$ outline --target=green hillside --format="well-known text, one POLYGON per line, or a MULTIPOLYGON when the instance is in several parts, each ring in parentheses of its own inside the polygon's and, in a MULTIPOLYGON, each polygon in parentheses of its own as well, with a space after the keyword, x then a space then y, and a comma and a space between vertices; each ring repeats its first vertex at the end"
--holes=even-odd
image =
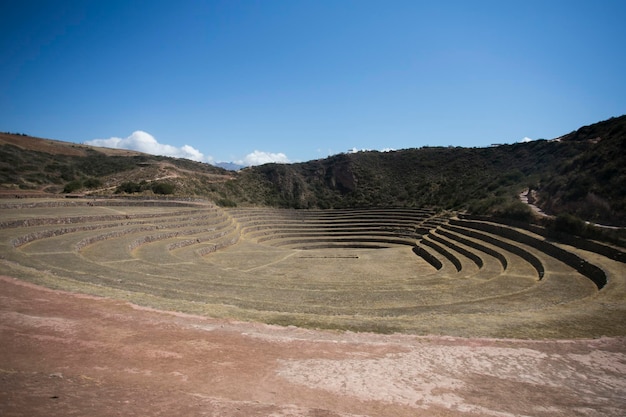
POLYGON ((549 175, 542 177, 539 189, 540 202, 543 208, 552 213, 569 213, 588 220, 626 225, 626 115, 589 126, 584 127, 560 138, 557 144, 558 151, 563 153, 549 175))
POLYGON ((522 219, 531 214, 519 201, 519 193, 528 188, 536 190, 538 198, 537 204, 550 213, 557 214, 567 212, 588 220, 613 224, 626 225, 626 115, 585 127, 555 140, 544 140, 485 148, 429 147, 388 152, 364 152, 336 155, 326 159, 286 165, 270 164, 244 170, 235 182, 239 191, 230 195, 234 201, 295 208, 329 208, 375 206, 424 206, 468 211, 477 214, 493 214, 522 219))
POLYGON ((64 194, 73 193, 97 195, 120 194, 169 194, 177 196, 208 198, 224 206, 262 206, 297 208, 401 207, 425 207, 496 216, 517 220, 529 220, 532 211, 519 200, 519 193, 530 188, 538 206, 553 215, 565 214, 593 222, 626 226, 626 115, 581 128, 560 138, 484 148, 427 147, 386 152, 363 152, 335 155, 328 158, 293 164, 267 164, 234 172, 192 161, 147 155, 136 152, 105 149, 7 134, 0 135, 0 189, 5 195, 17 192, 64 194))

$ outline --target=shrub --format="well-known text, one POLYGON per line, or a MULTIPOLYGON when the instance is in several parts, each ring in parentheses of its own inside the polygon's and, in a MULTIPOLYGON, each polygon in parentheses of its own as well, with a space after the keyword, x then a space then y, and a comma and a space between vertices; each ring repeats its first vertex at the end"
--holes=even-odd
POLYGON ((81 180, 73 180, 68 183, 64 186, 63 193, 71 193, 83 188, 83 184, 81 180))
POLYGON ((583 235, 586 225, 582 220, 575 216, 568 213, 562 213, 557 216, 554 220, 552 226, 555 231, 565 233, 577 235, 583 235))
POLYGON ((513 201, 506 204, 504 204, 498 207, 494 208, 493 213, 494 216, 506 219, 524 222, 530 222, 533 217, 532 210, 525 204, 519 201, 513 201))
POLYGON ((83 182, 83 186, 89 189, 92 189, 100 187, 102 184, 102 183, 99 179, 95 178, 88 178, 83 182))
POLYGON ((493 196, 485 198, 478 200, 474 200, 469 203, 468 207, 468 211, 473 214, 483 215, 492 214, 495 208, 502 205, 506 202, 505 198, 501 196, 493 196))
POLYGON ((234 201, 230 199, 226 198, 221 198, 217 200, 216 199, 216 204, 221 207, 236 207, 237 205, 238 204, 234 201))
POLYGON ((167 183, 160 182, 156 183, 153 183, 151 187, 152 191, 156 194, 160 194, 164 195, 173 194, 175 189, 175 185, 170 183, 167 183))
POLYGON ((125 193, 137 193, 141 191, 141 185, 131 181, 129 181, 121 184, 117 187, 115 192, 116 194, 125 193))

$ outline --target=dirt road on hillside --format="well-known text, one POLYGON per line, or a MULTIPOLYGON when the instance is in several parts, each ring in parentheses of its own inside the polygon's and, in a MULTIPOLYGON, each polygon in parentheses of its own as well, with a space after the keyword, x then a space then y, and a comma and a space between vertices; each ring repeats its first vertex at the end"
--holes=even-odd
POLYGON ((339 333, 223 321, 140 308, 120 301, 53 291, 3 276, 0 280, 0 416, 60 416, 79 415, 102 416, 306 416, 310 417, 395 416, 623 416, 626 411, 626 338, 567 341, 524 341, 339 333))

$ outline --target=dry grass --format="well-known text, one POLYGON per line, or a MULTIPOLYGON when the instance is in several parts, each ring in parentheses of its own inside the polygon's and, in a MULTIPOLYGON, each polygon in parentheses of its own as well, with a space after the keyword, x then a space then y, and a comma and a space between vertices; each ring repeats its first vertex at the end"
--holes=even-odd
POLYGON ((139 152, 121 149, 103 148, 90 146, 55 140, 39 138, 28 136, 0 133, 0 144, 8 144, 17 146, 23 149, 47 153, 53 155, 86 156, 86 149, 95 149, 107 155, 127 156, 140 155, 142 154, 139 152))
POLYGON ((73 201, 72 206, 4 201, 1 209, 0 260, 4 273, 56 288, 131 300, 140 305, 206 315, 287 325, 385 333, 396 332, 466 336, 533 338, 588 337, 626 335, 626 323, 620 319, 626 312, 625 265, 595 254, 568 247, 569 251, 604 269, 610 283, 599 290, 593 282, 575 269, 533 247, 492 234, 500 246, 449 231, 438 236, 436 230, 446 225, 447 218, 428 211, 392 210, 299 211, 260 209, 221 210, 211 205, 133 205, 110 201, 92 206, 73 201), (428 238, 442 249, 424 245, 424 249, 441 262, 440 270, 415 253, 412 246, 428 238), (546 273, 541 279, 524 252, 538 260, 546 273), (12 243, 29 234, 35 236, 30 242, 16 247, 12 243), (508 245, 517 246, 517 254, 506 249, 508 245))

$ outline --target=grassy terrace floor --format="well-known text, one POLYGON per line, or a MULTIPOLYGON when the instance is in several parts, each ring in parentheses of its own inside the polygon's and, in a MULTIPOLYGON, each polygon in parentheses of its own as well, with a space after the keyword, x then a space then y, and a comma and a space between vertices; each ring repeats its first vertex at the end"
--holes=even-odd
POLYGON ((123 299, 152 307, 213 316, 290 325, 381 332, 527 338, 593 337, 626 334, 626 264, 575 247, 546 242, 542 236, 477 221, 451 220, 445 215, 426 210, 394 209, 303 211, 251 208, 221 209, 207 202, 194 202, 102 200, 3 200, 0 204, 0 272, 50 287, 123 299))

